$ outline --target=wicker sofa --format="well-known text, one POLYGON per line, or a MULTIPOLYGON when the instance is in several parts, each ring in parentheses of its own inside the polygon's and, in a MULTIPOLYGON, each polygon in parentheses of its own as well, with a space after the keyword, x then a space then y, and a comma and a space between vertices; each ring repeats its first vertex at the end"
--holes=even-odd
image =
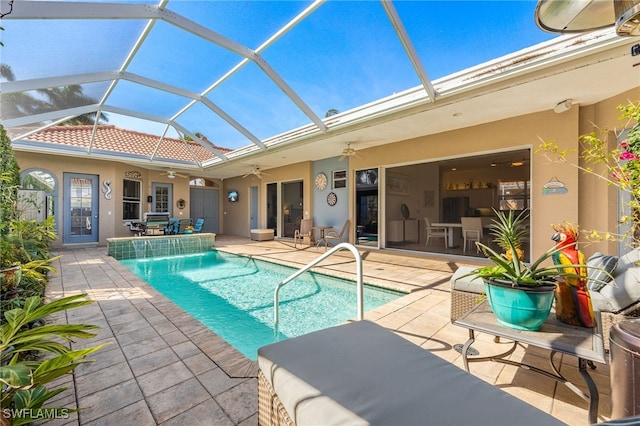
MULTIPOLYGON (((615 268, 611 273, 614 281, 604 286, 596 286, 595 283, 589 282, 591 298, 594 309, 601 312, 601 317, 605 349, 609 350, 609 337, 611 327, 616 323, 629 318, 640 317, 640 248, 637 248, 620 257, 615 268)), ((479 279, 474 280, 474 276, 462 277, 475 269, 471 267, 461 267, 456 270, 451 279, 451 322, 453 322, 480 302, 484 291, 484 283, 479 279)), ((589 258, 587 264, 597 266, 597 256, 595 255, 589 258)))

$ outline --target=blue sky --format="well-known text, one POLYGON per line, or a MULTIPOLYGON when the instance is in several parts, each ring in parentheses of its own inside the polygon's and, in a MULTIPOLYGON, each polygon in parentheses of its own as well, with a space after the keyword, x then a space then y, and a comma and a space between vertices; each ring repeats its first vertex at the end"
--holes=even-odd
MULTIPOLYGON (((320 118, 330 109, 345 111, 419 85, 419 81, 379 1, 328 1, 265 50, 261 55, 320 118)), ((399 1, 394 3, 429 77, 434 80, 556 37, 537 28, 534 22, 535 1, 399 1)), ((119 69, 145 21, 7 21, 3 22, 3 61, 11 65, 18 80, 23 79, 119 69)), ((130 72, 198 93, 202 92, 241 60, 240 56, 163 22, 158 22, 128 68, 130 72)), ((264 139, 311 122, 255 63, 250 63, 208 95, 209 99, 222 108, 259 138, 264 139)), ((250 49, 254 49, 312 3, 296 1, 170 1, 167 8, 250 49)), ((173 115, 189 102, 186 98, 160 93, 145 86, 120 82, 106 104, 166 117, 173 115)), ((234 148, 247 144, 246 138, 214 115, 203 105, 181 116, 177 121, 190 131, 202 133, 218 145, 234 148)), ((110 124, 153 133, 159 133, 163 126, 140 123, 110 113, 110 124)), ((106 90, 106 83, 84 85, 85 94, 100 99, 106 90)))

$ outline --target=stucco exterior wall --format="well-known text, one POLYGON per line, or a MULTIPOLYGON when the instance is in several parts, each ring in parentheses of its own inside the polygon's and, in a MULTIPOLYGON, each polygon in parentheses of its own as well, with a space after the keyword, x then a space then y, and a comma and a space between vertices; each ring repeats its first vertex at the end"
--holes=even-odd
POLYGON ((62 202, 63 190, 63 173, 76 173, 98 175, 100 184, 98 190, 102 192, 102 183, 106 180, 111 180, 111 199, 105 199, 103 192, 99 193, 99 239, 98 244, 106 246, 106 239, 113 237, 125 237, 133 235, 128 226, 124 226, 122 218, 123 209, 122 196, 122 182, 125 177, 125 173, 129 171, 136 171, 141 174, 142 188, 141 201, 141 212, 151 211, 151 204, 146 202, 147 196, 151 194, 153 182, 171 183, 173 188, 172 216, 190 218, 189 204, 189 179, 181 178, 169 179, 164 173, 115 162, 82 158, 31 153, 16 151, 15 156, 21 170, 32 169, 41 169, 49 171, 57 178, 57 204, 56 221, 58 225, 58 238, 54 245, 62 245, 61 225, 64 219, 65 213, 62 202), (176 207, 176 201, 181 198, 187 200, 186 207, 181 210, 176 207))
MULTIPOLYGON (((355 170, 381 167, 386 168, 519 149, 531 149, 531 237, 532 251, 534 258, 551 246, 551 224, 567 221, 578 223, 581 228, 615 231, 618 215, 617 190, 596 177, 585 174, 573 166, 549 162, 540 154, 535 152, 541 141, 554 140, 564 149, 569 151, 568 162, 579 163, 579 135, 593 131, 594 123, 601 129, 610 130, 610 144, 616 146, 616 131, 625 126, 618 118, 620 113, 616 106, 640 99, 640 88, 617 95, 595 105, 582 106, 578 105, 559 115, 549 110, 435 135, 421 137, 369 149, 358 148, 359 155, 342 162, 333 157, 314 162, 309 161, 266 170, 261 180, 254 175, 226 179, 222 182, 219 233, 249 237, 251 225, 250 186, 258 188, 257 223, 259 228, 267 227, 267 184, 272 183, 303 181, 303 215, 317 223, 341 226, 346 218, 354 220, 355 183, 353 177, 355 170), (327 207, 326 196, 331 189, 331 171, 347 169, 347 188, 336 190, 339 204, 331 208, 327 207), (568 190, 567 194, 542 195, 542 186, 552 179, 562 182, 568 190), (313 185, 314 175, 323 170, 329 178, 328 188, 321 192, 315 190, 313 185), (231 190, 237 190, 240 195, 238 203, 230 203, 225 195, 231 190)), ((107 237, 130 237, 131 232, 122 219, 122 180, 128 171, 139 171, 142 181, 142 213, 152 208, 146 201, 154 182, 170 183, 173 187, 172 216, 190 218, 189 181, 183 178, 169 179, 164 173, 115 162, 23 152, 17 151, 16 157, 21 169, 41 168, 54 174, 57 180, 57 222, 62 223, 65 213, 62 207, 63 172, 98 174, 100 183, 111 179, 112 197, 109 201, 100 194, 99 209, 100 220, 99 243, 105 245, 107 237), (186 207, 181 210, 175 206, 179 198, 186 200, 186 207)), ((614 253, 618 250, 615 243, 584 244, 581 248, 588 254, 598 251, 614 253)), ((409 205, 412 217, 420 218, 434 212, 423 208, 422 199, 401 201, 409 205)), ((380 176, 380 212, 385 211, 384 172, 380 176)), ((421 179, 432 180, 437 172, 425 174, 421 179)), ((423 196, 418 184, 417 198, 423 196)), ((349 233, 351 242, 354 234, 353 226, 349 233)))
POLYGON ((312 184, 312 162, 302 162, 284 167, 269 169, 263 174, 261 179, 254 175, 250 175, 245 178, 239 177, 224 180, 223 185, 222 215, 223 229, 222 234, 250 237, 250 187, 254 186, 258 187, 258 228, 265 228, 267 221, 267 203, 266 190, 269 183, 303 181, 303 210, 305 218, 309 218, 313 211, 312 184), (239 192, 239 202, 232 203, 227 200, 226 194, 233 189, 239 192))

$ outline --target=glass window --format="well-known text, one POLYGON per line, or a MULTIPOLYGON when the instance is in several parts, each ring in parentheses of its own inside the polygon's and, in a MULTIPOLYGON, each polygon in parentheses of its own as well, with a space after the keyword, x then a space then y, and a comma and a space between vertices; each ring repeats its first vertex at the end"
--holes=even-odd
POLYGON ((36 169, 32 169, 21 172, 21 186, 18 197, 18 209, 20 212, 20 217, 24 219, 42 221, 47 217, 55 215, 56 181, 54 175, 46 170, 36 169))
POLYGON ((346 188, 346 173, 345 169, 340 171, 334 171, 333 174, 333 187, 334 189, 339 188, 346 188))
POLYGON ((141 216, 140 212, 141 210, 141 181, 127 180, 126 178, 123 182, 123 220, 139 220, 141 216))

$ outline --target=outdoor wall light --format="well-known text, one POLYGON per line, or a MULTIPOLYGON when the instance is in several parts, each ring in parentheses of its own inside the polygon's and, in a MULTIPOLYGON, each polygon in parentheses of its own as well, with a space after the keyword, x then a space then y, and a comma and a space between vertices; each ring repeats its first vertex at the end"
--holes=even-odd
POLYGON ((567 111, 572 108, 573 103, 571 99, 567 99, 557 104, 553 109, 555 113, 562 113, 567 111))

